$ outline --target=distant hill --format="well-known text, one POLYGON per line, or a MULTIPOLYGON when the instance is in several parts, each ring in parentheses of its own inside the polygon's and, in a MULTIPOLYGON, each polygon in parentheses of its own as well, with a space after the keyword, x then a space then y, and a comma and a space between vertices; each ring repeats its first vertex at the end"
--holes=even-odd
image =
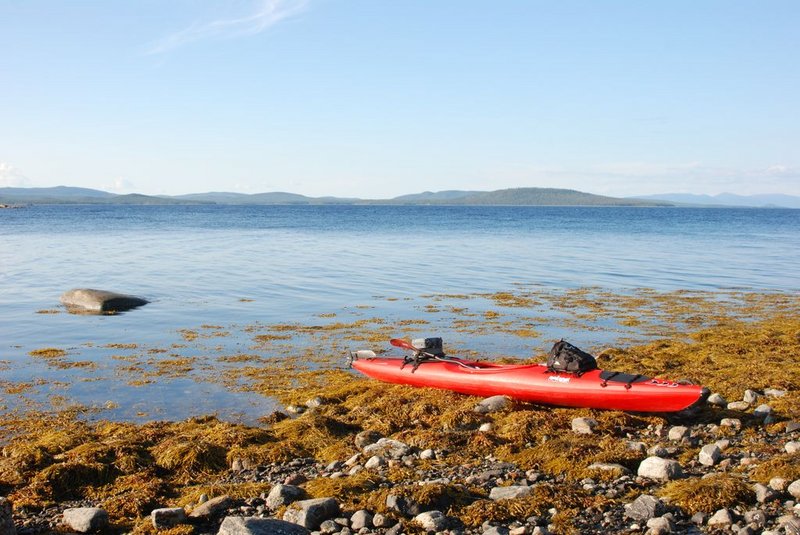
POLYGON ((0 188, 0 203, 9 204, 126 204, 149 205, 178 204, 197 204, 190 201, 183 201, 160 197, 135 194, 119 195, 99 190, 64 186, 45 188, 0 188))
POLYGON ((208 193, 202 193, 182 195, 171 197, 164 197, 182 200, 187 200, 220 204, 251 204, 255 205, 278 204, 349 204, 359 202, 360 199, 353 198, 323 197, 314 198, 298 194, 283 192, 274 192, 251 194, 247 194, 228 192, 210 192, 208 193))
POLYGON ((672 206, 671 202, 630 199, 625 199, 598 195, 567 189, 543 188, 513 188, 487 192, 478 192, 465 196, 446 201, 447 204, 472 205, 525 205, 548 206, 672 206))
POLYGON ((714 196, 683 193, 669 193, 636 197, 640 199, 664 201, 683 204, 710 206, 767 207, 800 208, 800 197, 780 194, 766 194, 745 196, 728 193, 722 193, 714 196))
POLYGON ((393 198, 392 201, 401 202, 424 203, 432 203, 442 201, 451 201, 457 199, 484 192, 474 191, 448 190, 435 192, 427 191, 421 193, 404 195, 393 198))

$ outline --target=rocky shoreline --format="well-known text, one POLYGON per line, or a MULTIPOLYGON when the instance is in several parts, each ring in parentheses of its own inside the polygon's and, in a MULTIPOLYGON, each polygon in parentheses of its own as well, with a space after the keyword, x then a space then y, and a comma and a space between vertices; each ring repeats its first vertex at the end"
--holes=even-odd
MULTIPOLYGON (((141 516, 149 521, 133 526, 133 532, 161 531, 206 534, 280 533, 355 534, 445 533, 455 535, 525 535, 568 532, 587 533, 800 533, 800 421, 774 422, 768 402, 787 393, 771 389, 769 398, 764 392, 746 391, 742 401, 728 403, 718 395, 697 415, 675 425, 666 422, 626 428, 622 441, 636 463, 599 462, 583 467, 586 477, 575 477, 504 461, 490 454, 466 464, 446 462, 452 451, 432 448, 422 449, 367 428, 349 437, 358 453, 327 463, 309 457, 257 465, 242 457, 231 457, 230 467, 212 480, 210 488, 245 489, 245 494, 199 495, 198 500, 177 508, 161 502, 141 516), (351 486, 367 488, 372 500, 353 499, 351 486), (318 497, 321 481, 340 493, 318 497), (246 489, 264 483, 269 489, 248 495, 246 489)), ((14 529, 7 521, 1 534, 31 535, 56 531, 91 532, 127 532, 129 527, 111 522, 101 500, 63 501, 41 509, 26 507, 13 510, 14 529)), ((494 399, 473 408, 483 422, 471 433, 489 438, 495 432, 495 414, 513 415, 520 407, 494 399)), ((609 431, 597 418, 577 417, 571 420, 569 433, 577 437, 598 437, 609 431)), ((311 417, 327 404, 320 398, 310 399, 297 421, 311 417)), ((549 439, 529 448, 548 448, 549 439)), ((9 502, 3 498, 0 507, 8 508, 9 502)))

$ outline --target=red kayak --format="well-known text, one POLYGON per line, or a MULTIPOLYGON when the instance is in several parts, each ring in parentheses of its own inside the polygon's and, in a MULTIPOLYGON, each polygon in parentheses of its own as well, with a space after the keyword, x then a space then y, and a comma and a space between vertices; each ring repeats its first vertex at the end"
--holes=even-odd
POLYGON ((505 395, 518 400, 556 406, 619 410, 641 412, 671 412, 683 410, 705 399, 710 391, 702 386, 683 384, 668 380, 595 369, 579 375, 571 373, 549 371, 546 364, 513 365, 478 362, 448 357, 424 360, 411 364, 408 359, 376 357, 372 351, 360 351, 353 354, 352 367, 368 376, 382 381, 421 387, 432 387, 478 396, 505 395))

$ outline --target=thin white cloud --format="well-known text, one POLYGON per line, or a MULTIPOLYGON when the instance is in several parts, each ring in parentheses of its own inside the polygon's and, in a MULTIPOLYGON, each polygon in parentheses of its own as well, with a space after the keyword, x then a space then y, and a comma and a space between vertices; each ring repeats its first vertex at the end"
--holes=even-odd
POLYGON ((116 193, 122 193, 133 192, 136 190, 136 186, 129 180, 123 177, 118 177, 114 179, 112 183, 104 187, 103 189, 116 193))
POLYGON ((209 39, 225 39, 253 35, 263 32, 279 22, 299 14, 305 10, 310 0, 263 0, 257 3, 255 11, 249 15, 239 18, 221 19, 203 23, 195 23, 184 29, 164 37, 150 47, 149 54, 161 54, 174 49, 197 41, 209 39))
POLYGON ((28 178, 23 175, 20 171, 11 165, 5 162, 0 162, 0 187, 30 187, 30 182, 28 178))

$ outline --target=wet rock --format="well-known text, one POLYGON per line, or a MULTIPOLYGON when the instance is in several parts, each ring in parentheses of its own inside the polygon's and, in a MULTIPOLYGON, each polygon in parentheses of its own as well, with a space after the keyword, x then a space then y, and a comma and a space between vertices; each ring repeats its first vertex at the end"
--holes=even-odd
POLYGON ((513 486, 494 487, 490 490, 489 498, 493 500, 512 499, 524 497, 530 495, 532 490, 531 487, 520 485, 511 485, 513 486))
POLYGON ((660 457, 652 456, 642 461, 638 469, 637 474, 642 477, 659 480, 669 480, 678 478, 682 476, 682 470, 680 465, 677 461, 666 459, 660 457))
POLYGON ((294 485, 278 484, 273 486, 265 500, 265 505, 269 508, 273 510, 277 509, 282 506, 288 505, 305 497, 305 493, 303 489, 294 485))
POLYGON ((373 525, 373 515, 368 510, 363 509, 357 511, 351 516, 350 521, 350 527, 354 530, 359 530, 362 528, 371 528, 373 525))
POLYGON ((597 427, 598 423, 596 419, 590 418, 581 417, 573 419, 571 424, 573 432, 580 434, 593 434, 593 430, 597 427))
POLYGON ((185 510, 182 508, 160 508, 152 511, 151 514, 151 521, 154 528, 159 530, 163 529, 167 529, 183 523, 187 520, 185 510))
POLYGON ((380 455, 384 455, 394 459, 400 459, 411 452, 411 447, 403 442, 397 440, 386 438, 381 438, 375 443, 367 446, 363 448, 363 454, 367 456, 380 455))
POLYGON ((729 526, 733 524, 733 519, 731 514, 728 509, 723 508, 717 511, 708 521, 707 525, 710 527, 724 527, 729 526))
POLYGON ((796 499, 800 499, 800 479, 794 481, 789 485, 787 489, 788 493, 792 495, 796 499))
POLYGON ((721 452, 719 447, 715 444, 710 444, 703 447, 698 454, 698 458, 699 462, 705 466, 712 466, 718 462, 721 456, 721 452))
POLYGON ((16 531, 12 515, 12 503, 4 497, 0 497, 0 535, 16 535, 16 531))
POLYGON ((685 426, 674 426, 669 429, 668 435, 668 439, 672 441, 680 441, 684 438, 689 437, 689 429, 685 426))
POLYGON ((727 409, 737 411, 746 411, 750 406, 749 402, 743 401, 734 401, 736 402, 731 402, 727 404, 727 409))
POLYGON ((483 400, 474 408, 474 412, 485 414, 499 411, 504 409, 509 406, 510 401, 508 397, 500 395, 487 398, 483 400))
POLYGON ((208 518, 216 516, 233 506, 233 500, 227 495, 223 495, 209 500, 201 504, 189 513, 189 518, 208 518))
POLYGON ((289 505, 283 516, 283 520, 297 524, 312 530, 317 529, 326 520, 336 517, 339 513, 339 506, 337 501, 331 497, 321 498, 298 501, 289 505))
POLYGON ((367 446, 375 443, 383 437, 382 433, 372 430, 365 430, 360 432, 355 436, 354 441, 355 445, 359 450, 363 450, 367 446))
POLYGON ((784 446, 784 450, 788 453, 791 454, 800 451, 800 441, 789 441, 791 442, 787 442, 784 446))
POLYGON ((65 509, 63 513, 63 520, 64 524, 74 531, 82 533, 87 533, 101 530, 105 528, 109 525, 109 518, 107 512, 102 509, 94 507, 82 507, 78 508, 73 508, 65 509))
POLYGON ((223 520, 217 535, 307 535, 310 533, 308 529, 297 524, 276 519, 251 517, 229 516, 223 520))
POLYGON ((723 407, 727 407, 727 400, 721 395, 717 393, 713 393, 707 398, 707 403, 716 406, 723 407))
POLYGON ((65 305, 69 311, 74 312, 102 313, 105 312, 121 312, 145 305, 148 301, 139 297, 102 290, 92 289, 73 289, 63 293, 60 299, 61 303, 65 305))
POLYGON ((625 516, 637 521, 645 521, 660 516, 664 513, 664 504, 657 498, 651 495, 645 495, 640 496, 630 503, 624 506, 625 516))
POLYGON ((427 531, 432 531, 436 532, 444 530, 449 522, 447 518, 441 511, 435 510, 419 513, 414 517, 414 521, 427 531))

